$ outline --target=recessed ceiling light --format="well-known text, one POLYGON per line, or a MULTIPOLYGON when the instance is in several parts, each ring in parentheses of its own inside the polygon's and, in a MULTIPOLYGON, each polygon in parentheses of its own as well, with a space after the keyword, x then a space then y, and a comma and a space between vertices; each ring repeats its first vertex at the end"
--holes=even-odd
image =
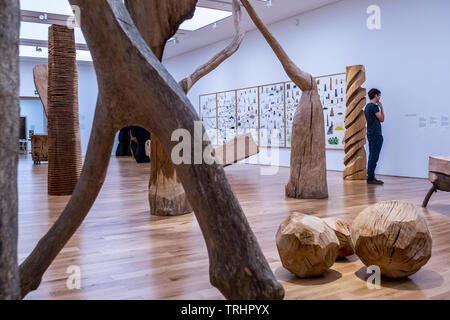
POLYGON ((193 18, 184 22, 180 27, 180 29, 190 31, 195 31, 208 25, 212 24, 228 17, 232 16, 232 12, 221 10, 201 7, 197 7, 193 18))

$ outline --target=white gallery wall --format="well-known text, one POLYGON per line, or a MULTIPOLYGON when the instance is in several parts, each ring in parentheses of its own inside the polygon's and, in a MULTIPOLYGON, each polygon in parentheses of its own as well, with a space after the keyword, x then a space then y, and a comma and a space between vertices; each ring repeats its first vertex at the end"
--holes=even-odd
MULTIPOLYGON (((449 82, 450 68, 450 18, 450 0, 342 0, 336 3, 268 26, 293 60, 304 70, 316 76, 344 72, 347 65, 364 64, 367 72, 366 88, 378 87, 381 91, 387 119, 383 126, 385 141, 377 173, 400 176, 427 177, 427 164, 429 155, 450 155, 450 128, 444 118, 450 118, 449 82), (378 5, 381 9, 381 30, 368 30, 366 23, 368 17, 367 8, 371 5, 378 5)), ((275 56, 260 34, 255 30, 247 34, 240 50, 216 70, 198 82, 188 94, 193 106, 198 110, 199 95, 289 80, 275 56)), ((87 148, 97 96, 97 83, 92 64, 79 64, 80 122, 83 154, 87 148)), ((227 45, 230 41, 223 41, 195 51, 163 61, 176 80, 180 80, 227 45)), ((21 96, 33 96, 35 91, 32 76, 32 68, 37 62, 21 61, 21 96)), ((327 155, 327 166, 329 170, 343 170, 344 151, 328 150, 327 155)), ((280 150, 280 165, 289 165, 289 150, 280 150)), ((267 163, 268 156, 263 154, 258 160, 262 163, 267 163)), ((276 10, 277 3, 286 0, 274 0, 274 6, 266 10, 276 10)))
MULTIPOLYGON (((381 91, 387 117, 383 127, 386 142, 381 154, 378 172, 382 174, 416 177, 427 177, 428 155, 450 155, 450 128, 442 125, 442 117, 450 118, 449 82, 450 68, 450 0, 343 0, 336 3, 272 25, 269 28, 296 64, 316 76, 344 72, 347 65, 364 64, 367 72, 366 88, 378 87, 381 91), (381 8, 381 30, 368 30, 367 25, 367 7, 375 4, 381 8), (436 118, 437 123, 430 123, 430 117, 436 118), (419 122, 420 117, 427 121, 419 122)), ((258 31, 248 33, 239 51, 215 71, 198 82, 188 96, 198 110, 198 95, 289 80, 276 57, 258 31)), ((228 40, 165 61, 166 66, 177 80, 190 73, 226 45, 228 40)), ((343 170, 344 151, 331 151, 327 152, 327 165, 329 170, 343 170)), ((281 164, 289 163, 287 152, 281 151, 281 164)), ((266 10, 276 10, 277 3, 283 0, 275 0, 273 7, 266 10)))

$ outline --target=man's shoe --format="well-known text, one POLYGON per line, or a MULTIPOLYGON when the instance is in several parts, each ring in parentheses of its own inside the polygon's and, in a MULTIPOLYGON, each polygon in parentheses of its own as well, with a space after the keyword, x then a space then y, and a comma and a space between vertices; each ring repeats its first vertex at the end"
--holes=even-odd
POLYGON ((379 180, 378 180, 374 178, 375 179, 367 179, 367 183, 370 184, 379 185, 383 185, 384 183, 383 181, 379 180))

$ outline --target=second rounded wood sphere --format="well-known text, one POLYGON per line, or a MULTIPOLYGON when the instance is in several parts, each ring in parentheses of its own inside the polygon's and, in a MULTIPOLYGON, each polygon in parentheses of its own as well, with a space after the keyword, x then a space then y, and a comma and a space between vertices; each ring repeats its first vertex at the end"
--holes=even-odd
POLYGON ((367 266, 379 266, 382 275, 391 278, 402 278, 416 273, 421 267, 427 263, 431 256, 432 240, 425 218, 421 212, 419 212, 415 206, 407 202, 399 201, 389 201, 376 204, 371 206, 362 212, 354 221, 351 227, 352 233, 352 239, 356 253, 363 263, 367 266))
POLYGON ((337 218, 327 218, 323 220, 329 227, 333 229, 338 239, 340 244, 338 252, 338 260, 355 254, 353 244, 351 238, 350 223, 343 219, 337 218))
POLYGON ((315 217, 295 212, 281 224, 277 233, 276 240, 278 251, 284 268, 285 268, 300 278, 321 276, 324 273, 333 265, 338 255, 339 241, 335 233, 322 219, 315 217))

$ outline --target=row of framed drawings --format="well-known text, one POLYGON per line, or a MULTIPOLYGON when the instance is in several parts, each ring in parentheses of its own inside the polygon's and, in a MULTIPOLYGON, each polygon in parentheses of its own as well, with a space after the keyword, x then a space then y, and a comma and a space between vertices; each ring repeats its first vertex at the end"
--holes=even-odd
MULTIPOLYGON (((271 147, 290 148, 292 140, 292 127, 295 112, 299 104, 302 92, 293 82, 283 82, 272 84, 203 95, 199 96, 199 113, 205 128, 213 144, 220 145, 227 143, 238 135, 252 133, 254 139, 260 147, 271 147)), ((316 77, 319 93, 323 107, 326 135, 326 148, 331 149, 344 149, 346 96, 346 73, 316 77)))

